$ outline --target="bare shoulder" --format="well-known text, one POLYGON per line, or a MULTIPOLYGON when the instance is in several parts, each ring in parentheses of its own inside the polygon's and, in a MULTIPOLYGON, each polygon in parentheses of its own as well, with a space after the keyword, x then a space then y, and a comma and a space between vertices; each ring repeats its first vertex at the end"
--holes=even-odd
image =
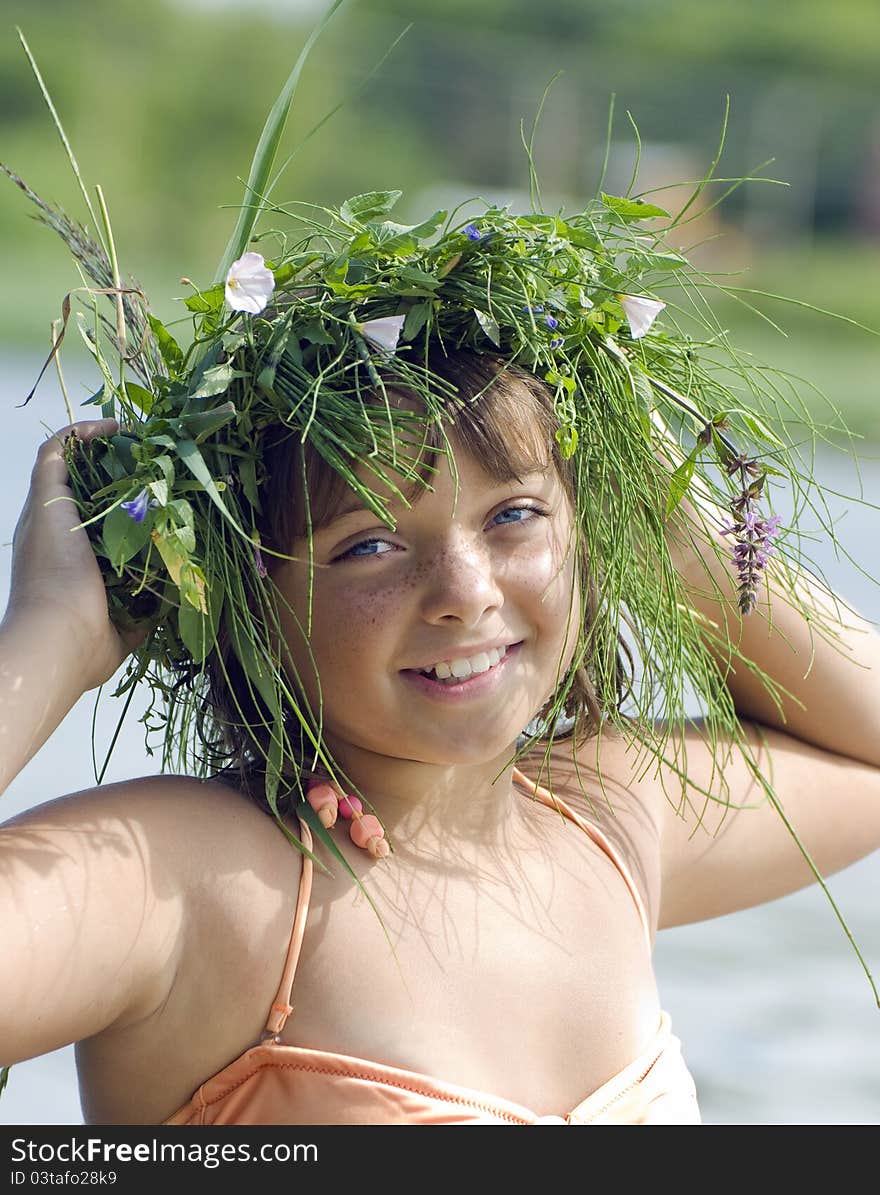
POLYGON ((522 771, 550 787, 588 818, 598 821, 629 863, 660 928, 716 917, 782 897, 815 881, 814 867, 825 877, 880 849, 880 768, 816 747, 782 731, 744 721, 742 743, 711 734, 711 727, 696 719, 683 730, 671 733, 659 725, 652 729, 661 759, 618 734, 605 734, 575 747, 570 740, 555 744, 546 763, 537 747, 522 761, 522 771))
POLYGON ((647 759, 618 733, 610 729, 584 742, 562 738, 554 741, 547 756, 543 747, 536 746, 520 761, 519 768, 532 779, 536 780, 565 801, 582 817, 602 830, 618 850, 640 890, 653 924, 657 921, 660 897, 660 853, 662 822, 660 808, 651 788, 638 779, 647 759))
POLYGON ((89 892, 91 900, 78 906, 84 918, 94 903, 126 900, 128 908, 150 909, 159 934, 183 940, 176 927, 197 918, 227 915, 233 923, 259 890, 290 884, 291 866, 298 866, 299 856, 272 819, 243 794, 225 783, 179 775, 160 775, 127 780, 70 794, 29 810, 0 827, 0 847, 5 861, 42 858, 45 865, 40 870, 44 879, 89 892))
POLYGON ((298 867, 296 853, 269 817, 227 785, 179 776, 143 777, 75 793, 24 812, 0 827, 0 940, 5 958, 14 962, 0 976, 0 1044, 6 1061, 20 1060, 67 1044, 143 1023, 163 1007, 192 948, 229 943, 231 951, 245 939, 245 910, 251 906, 257 925, 288 916, 291 868, 298 867), (34 1006, 35 999, 42 1007, 41 1017, 23 1019, 15 1010, 34 1006))
POLYGON ((0 826, 0 840, 6 853, 25 841, 67 839, 67 849, 82 863, 89 859, 96 865, 116 856, 121 866, 127 864, 183 882, 188 875, 200 873, 203 863, 236 854, 240 846, 251 839, 273 840, 279 836, 274 823, 241 793, 225 784, 179 775, 160 775, 130 779, 72 793, 29 809, 0 826))

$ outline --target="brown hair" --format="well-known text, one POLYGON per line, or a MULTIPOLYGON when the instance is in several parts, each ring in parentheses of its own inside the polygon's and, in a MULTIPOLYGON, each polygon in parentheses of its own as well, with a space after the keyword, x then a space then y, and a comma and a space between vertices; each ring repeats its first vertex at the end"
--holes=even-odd
MULTIPOLYGON (((554 434, 559 425, 550 388, 535 376, 494 354, 455 349, 447 354, 436 348, 427 360, 429 370, 450 385, 457 398, 442 404, 445 424, 448 417, 460 444, 499 483, 517 479, 536 469, 554 467, 573 511, 577 509, 578 457, 563 458, 554 434)), ((602 723, 602 709, 620 708, 632 673, 632 656, 619 633, 615 644, 597 644, 592 633, 598 608, 597 580, 589 565, 582 536, 576 530, 576 562, 583 602, 584 624, 575 657, 575 664, 530 724, 538 726, 532 737, 541 743, 572 737, 578 745, 594 736, 602 723), (615 693, 598 693, 590 661, 599 651, 614 651, 615 693), (562 730, 546 721, 566 687, 562 711, 570 725, 562 730)), ((347 482, 297 430, 278 423, 264 432, 262 455, 265 477, 261 490, 263 514, 257 525, 263 545, 283 554, 307 531, 303 483, 306 478, 309 514, 313 532, 329 522, 351 490, 347 482)), ((270 731, 266 714, 245 678, 227 635, 221 629, 217 648, 206 662, 206 682, 199 719, 200 738, 222 775, 262 804, 263 753, 268 751, 270 731)), ((443 432, 433 422, 425 427, 421 472, 436 463, 443 432)), ((417 501, 424 487, 417 481, 401 490, 410 502, 417 501)), ((291 717, 288 732, 293 745, 306 740, 291 717)), ((277 558, 266 552, 264 558, 270 575, 277 558)), ((302 771, 307 753, 294 750, 302 771)))

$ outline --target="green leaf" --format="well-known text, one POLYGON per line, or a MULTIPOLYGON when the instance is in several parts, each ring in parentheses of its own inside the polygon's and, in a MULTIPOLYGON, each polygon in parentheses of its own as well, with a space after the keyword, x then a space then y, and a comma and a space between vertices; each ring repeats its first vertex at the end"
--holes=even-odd
POLYGON ((248 456, 239 463, 237 471, 244 493, 249 502, 259 513, 262 509, 259 500, 256 476, 256 462, 254 457, 248 456))
POLYGON ((689 265, 688 260, 682 255, 672 252, 646 253, 638 255, 644 266, 645 270, 675 270, 689 265))
MULTIPOLYGON (((237 412, 235 405, 230 401, 206 411, 192 413, 181 416, 180 421, 190 435, 199 443, 229 423, 236 416, 237 412)), ((202 397, 197 394, 192 397, 202 397)), ((203 383, 208 376, 206 373, 203 383)))
POLYGON ((593 233, 581 228, 569 225, 566 235, 571 244, 579 248, 594 250, 600 248, 601 243, 598 237, 593 233))
POLYGON ((219 313, 222 309, 225 299, 225 284, 219 283, 207 290, 199 292, 184 300, 185 306, 190 310, 198 314, 219 313))
POLYGON ((388 221, 379 224, 371 223, 369 226, 376 248, 387 254, 402 256, 416 252, 420 242, 428 239, 436 233, 438 227, 446 216, 446 211, 437 211, 432 217, 418 225, 407 226, 388 221))
MULTIPOLYGON (((398 270, 398 278, 416 291, 433 293, 440 284, 440 280, 429 273, 415 266, 405 266, 398 270)), ((407 290, 401 290, 400 293, 405 294, 407 290)))
POLYGON ((340 284, 345 283, 348 272, 350 259, 347 250, 326 266, 324 273, 324 277, 327 282, 331 284, 340 284))
POLYGON ((102 531, 103 549, 117 574, 121 576, 123 566, 143 549, 149 541, 153 521, 149 511, 143 521, 139 523, 129 516, 120 506, 116 506, 103 520, 102 531))
POLYGON ((194 515, 191 504, 186 499, 173 499, 168 504, 167 513, 173 524, 175 529, 179 529, 185 527, 192 529, 194 525, 194 515))
POLYGON ((155 401, 155 395, 141 386, 132 382, 128 381, 124 383, 127 399, 145 415, 149 414, 155 401))
POLYGON ((149 325, 154 334, 163 360, 171 373, 176 373, 183 364, 184 355, 176 340, 158 318, 148 312, 147 318, 149 325))
POLYGON ((649 204, 639 199, 628 199, 620 197, 609 196, 603 192, 601 196, 602 201, 607 208, 613 211, 623 220, 637 220, 658 217, 669 218, 669 212, 655 205, 649 204))
POLYGON ((316 319, 297 326, 297 336, 313 344, 333 345, 335 342, 333 337, 317 318, 316 319))
POLYGON ((174 484, 175 472, 173 462, 167 454, 161 454, 155 458, 153 463, 159 467, 162 472, 164 480, 169 490, 174 484))
POLYGON ((160 507, 164 507, 168 500, 168 483, 163 479, 150 482, 147 487, 150 492, 156 500, 160 507))
POLYGON ((578 434, 577 429, 572 426, 567 425, 557 429, 555 433, 555 437, 560 446, 560 452, 563 459, 567 459, 571 457, 576 450, 578 442, 578 434))
POLYGON ((195 551, 196 545, 195 533, 192 526, 177 526, 165 534, 165 542, 181 557, 185 558, 195 551))
MULTIPOLYGON (((207 608, 205 613, 190 600, 182 600, 178 613, 178 627, 181 639, 196 663, 202 663, 216 643, 218 625, 223 603, 223 596, 218 586, 209 587, 205 585, 202 590, 204 603, 207 608)), ((189 580, 186 567, 180 571, 183 582, 182 591, 189 588, 189 580)), ((196 566, 190 566, 194 574, 201 575, 201 570, 197 570, 196 566)))
MULTIPOLYGON (((152 443, 172 450, 176 448, 176 442, 172 437, 164 433, 157 433, 145 438, 144 443, 152 443)), ((157 462, 161 459, 162 458, 157 458, 157 462)))
POLYGON ((515 221, 516 226, 531 228, 537 228, 548 232, 552 232, 556 231, 556 220, 554 216, 548 215, 541 213, 531 213, 518 216, 515 221))
POLYGON ((494 318, 478 309, 474 308, 474 313, 485 335, 498 347, 500 347, 500 332, 498 324, 494 318))
POLYGON ((635 396, 642 412, 648 412, 653 408, 655 400, 654 390, 648 377, 642 370, 633 365, 631 372, 635 396))
POLYGON ((234 378, 244 376, 240 371, 235 371, 232 363, 228 362, 206 369, 201 376, 195 390, 191 391, 190 398, 205 398, 212 397, 225 392, 229 387, 234 378))
POLYGON ((340 206, 340 218, 347 223, 365 223, 388 213, 402 196, 403 192, 398 190, 390 191, 376 191, 363 193, 347 200, 340 206))
POLYGON ((410 232, 417 240, 422 241, 430 239, 439 229, 440 225, 444 222, 447 217, 448 213, 444 208, 436 211, 424 221, 410 228, 410 232))
POLYGON ((134 474, 136 470, 136 463, 133 456, 133 449, 138 442, 132 437, 122 433, 118 433, 110 437, 110 443, 114 451, 114 455, 124 470, 126 474, 134 474))
POLYGON ((92 395, 81 403, 80 406, 95 405, 102 405, 105 401, 105 396, 106 388, 104 384, 92 395))
POLYGON ((670 485, 665 512, 667 520, 683 499, 687 491, 694 472, 697 457, 701 446, 698 444, 679 466, 675 470, 670 479, 670 485))
POLYGON ((183 439, 175 443, 174 447, 179 457, 196 478, 202 485, 205 491, 231 525, 243 536, 248 537, 231 514, 224 503, 195 441, 183 439))
POLYGON ((411 341, 416 337, 428 321, 432 308, 432 302, 422 302, 412 306, 407 313, 403 328, 402 336, 405 341, 411 341))
POLYGON ((745 424, 755 437, 766 441, 778 448, 784 448, 783 443, 760 417, 754 412, 739 408, 727 408, 727 414, 736 414, 740 416, 745 424))

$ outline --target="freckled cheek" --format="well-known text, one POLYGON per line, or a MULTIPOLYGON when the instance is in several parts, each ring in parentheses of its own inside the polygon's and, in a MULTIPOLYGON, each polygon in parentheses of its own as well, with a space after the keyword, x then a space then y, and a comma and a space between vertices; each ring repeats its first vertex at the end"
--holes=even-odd
POLYGON ((580 613, 580 597, 578 588, 574 583, 575 563, 571 552, 567 556, 561 544, 551 542, 538 551, 533 550, 528 554, 527 567, 520 563, 515 572, 520 600, 527 603, 534 623, 545 640, 545 647, 556 655, 564 646, 567 660, 573 655, 579 631, 580 613))
POLYGON ((290 598, 303 629, 301 633, 289 612, 281 619, 284 632, 291 649, 291 654, 309 695, 316 694, 314 672, 317 667, 324 693, 342 686, 357 688, 359 676, 370 676, 374 681, 377 674, 387 672, 399 648, 396 636, 400 624, 401 592, 405 585, 365 592, 353 586, 321 586, 316 583, 313 594, 310 644, 313 665, 303 638, 306 622, 307 603, 305 594, 298 593, 290 598))

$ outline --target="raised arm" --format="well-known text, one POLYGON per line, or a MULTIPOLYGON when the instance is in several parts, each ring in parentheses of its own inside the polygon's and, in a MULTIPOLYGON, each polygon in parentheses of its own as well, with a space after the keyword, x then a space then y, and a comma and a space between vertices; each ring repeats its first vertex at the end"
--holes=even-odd
MULTIPOLYGON (((4 790, 59 725, 76 701, 86 692, 111 678, 134 642, 126 643, 109 621, 104 584, 85 530, 78 527, 80 520, 69 486, 63 454, 63 438, 72 431, 69 427, 43 442, 31 476, 31 487, 14 535, 11 585, 8 607, 0 627, 0 791, 4 790)), ((77 433, 82 439, 116 430, 115 420, 77 424, 77 433)))
MULTIPOLYGON (((96 1033, 121 1017, 141 1015, 160 996, 159 985, 168 966, 175 908, 156 899, 157 864, 136 801, 122 802, 111 788, 58 801, 27 812, 0 828, 0 1063, 11 1063, 96 1033)), ((81 694, 112 677, 130 648, 110 624, 102 576, 68 488, 60 433, 41 446, 33 471, 30 490, 15 532, 10 602, 0 629, 0 775, 4 789, 51 735, 81 694)), ((76 425, 82 438, 116 429, 112 420, 76 425)))
MULTIPOLYGON (((763 776, 771 781, 789 822, 823 875, 832 873, 880 847, 880 637, 870 623, 803 570, 796 576, 794 602, 781 591, 778 556, 769 558, 757 609, 743 617, 736 607, 737 568, 722 529, 726 517, 697 493, 670 522, 668 543, 687 600, 710 627, 705 644, 718 661, 763 776), (762 682, 731 650, 754 662, 778 688, 778 705, 762 682)), ((661 810, 664 878, 661 924, 678 924, 725 913, 781 896, 811 882, 814 877, 788 827, 737 749, 717 761, 696 727, 686 738, 688 800, 679 810, 664 797, 661 810), (699 790, 718 785, 719 766, 727 783, 730 805, 708 803, 699 790)), ((670 795, 680 791, 680 779, 669 771, 660 776, 670 795)))
POLYGON ((880 634, 839 595, 829 592, 818 580, 801 570, 795 580, 796 605, 780 590, 778 561, 771 556, 766 568, 766 590, 753 613, 742 617, 730 597, 736 593, 737 569, 731 558, 730 543, 721 533, 724 518, 721 512, 701 502, 699 510, 690 503, 670 527, 669 541, 672 560, 684 585, 688 603, 744 657, 754 662, 780 687, 778 706, 756 675, 710 636, 707 645, 724 670, 739 718, 779 729, 807 743, 880 768, 880 634), (694 519, 702 517, 703 532, 716 547, 717 553, 693 533, 694 519), (832 637, 821 629, 830 626, 832 637))

